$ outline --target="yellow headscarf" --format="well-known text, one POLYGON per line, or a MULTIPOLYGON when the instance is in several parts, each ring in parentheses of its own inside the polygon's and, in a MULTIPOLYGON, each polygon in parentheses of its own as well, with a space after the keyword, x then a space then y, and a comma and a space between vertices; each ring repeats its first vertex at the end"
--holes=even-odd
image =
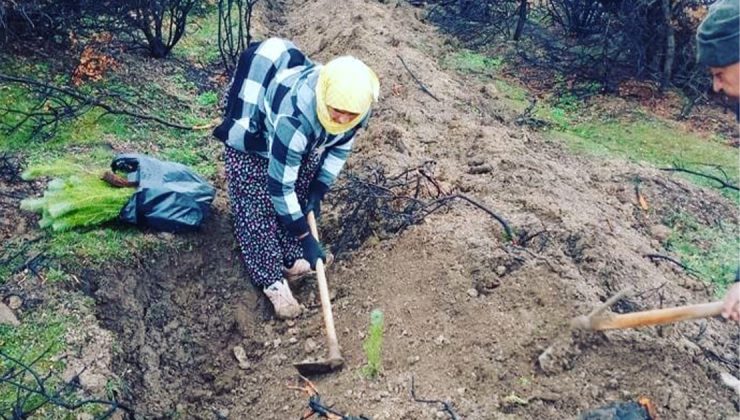
POLYGON ((333 135, 345 132, 353 128, 367 115, 373 102, 378 100, 379 92, 379 80, 373 71, 361 61, 351 56, 343 56, 334 59, 321 68, 316 89, 317 111, 318 119, 327 132, 333 135), (330 116, 327 106, 340 110, 360 114, 356 118, 344 124, 333 121, 330 116))

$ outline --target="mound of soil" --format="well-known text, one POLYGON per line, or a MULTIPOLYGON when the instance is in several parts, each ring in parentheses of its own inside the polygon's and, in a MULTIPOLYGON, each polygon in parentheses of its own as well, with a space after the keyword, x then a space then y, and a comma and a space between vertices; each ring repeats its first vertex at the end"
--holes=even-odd
MULTIPOLYGON (((644 258, 647 253, 661 253, 660 214, 678 206, 705 220, 734 219, 738 210, 720 195, 638 164, 573 156, 561 147, 513 125, 486 103, 495 103, 480 83, 442 70, 437 61, 449 48, 434 28, 422 22, 413 7, 364 0, 283 2, 280 9, 264 10, 262 25, 292 40, 320 62, 344 53, 365 59, 382 80, 382 97, 367 131, 362 133, 347 169, 359 171, 370 161, 396 173, 434 159, 436 180, 453 191, 466 193, 509 221, 517 232, 540 233, 521 247, 504 240, 501 225, 487 214, 465 203, 456 203, 392 239, 368 242, 348 259, 335 263, 328 272, 339 338, 347 363, 343 371, 314 380, 324 399, 339 411, 381 419, 448 418, 441 405, 412 402, 409 385, 414 377, 419 397, 451 401, 460 418, 567 418, 614 401, 649 397, 663 418, 720 419, 738 414, 739 398, 718 380, 720 371, 738 376, 738 327, 713 319, 662 327, 571 337, 559 369, 543 371, 537 359, 548 346, 568 335, 568 319, 585 313, 625 287, 637 292, 617 305, 616 310, 628 311, 712 300, 705 288, 675 266, 644 258), (384 311, 386 324, 382 375, 373 381, 362 378, 362 343, 373 307, 384 311), (652 209, 646 213, 634 198, 633 181, 638 176, 652 209), (423 92, 399 60, 400 55, 414 74, 439 100, 423 92)), ((291 323, 271 320, 261 297, 247 283, 232 234, 228 206, 221 192, 216 202, 217 212, 201 234, 192 236, 190 250, 154 256, 137 267, 112 267, 99 282, 97 296, 102 324, 117 333, 120 346, 115 367, 129 388, 128 400, 143 418, 298 418, 307 406, 308 396, 287 386, 297 381, 291 362, 325 355, 321 314, 315 284, 309 280, 296 289, 297 298, 310 309, 291 323)))

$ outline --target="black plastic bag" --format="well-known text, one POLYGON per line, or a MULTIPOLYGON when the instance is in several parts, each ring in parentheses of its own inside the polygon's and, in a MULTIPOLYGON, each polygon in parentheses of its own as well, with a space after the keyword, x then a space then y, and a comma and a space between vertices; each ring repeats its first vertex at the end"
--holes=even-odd
POLYGON ((112 170, 126 172, 129 181, 137 184, 137 190, 120 213, 120 219, 138 226, 169 232, 179 232, 195 230, 200 226, 209 214, 210 206, 215 194, 215 188, 182 164, 162 161, 142 154, 122 154, 115 157, 111 164, 112 170))

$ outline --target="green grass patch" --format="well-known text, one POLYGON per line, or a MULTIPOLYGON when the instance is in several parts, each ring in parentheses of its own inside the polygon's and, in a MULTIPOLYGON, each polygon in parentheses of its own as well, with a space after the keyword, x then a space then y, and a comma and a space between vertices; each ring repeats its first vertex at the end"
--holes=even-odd
MULTIPOLYGON (((64 364, 54 358, 64 349, 65 343, 64 338, 69 326, 70 321, 64 317, 52 311, 46 312, 33 312, 24 318, 20 326, 14 327, 0 324, 0 348, 5 355, 27 364, 39 358, 37 362, 33 365, 33 369, 43 377, 50 371, 59 372, 63 369, 64 364)), ((17 387, 4 383, 0 385, 0 413, 11 414, 13 407, 17 400, 17 387)), ((17 365, 3 357, 0 361, 0 374, 4 374, 17 365)), ((23 407, 29 409, 39 404, 42 400, 37 396, 31 396, 23 407)), ((16 380, 29 386, 33 386, 33 379, 30 375, 26 375, 22 378, 18 377, 16 380)), ((59 383, 58 379, 49 381, 49 387, 59 383)), ((39 416, 44 413, 43 411, 34 413, 39 416)))
MULTIPOLYGON (((94 109, 82 116, 73 120, 64 120, 57 126, 47 130, 42 134, 33 136, 33 125, 28 123, 9 133, 0 133, 0 150, 14 153, 21 152, 27 156, 36 154, 55 155, 59 156, 63 150, 69 146, 88 146, 100 143, 104 138, 112 136, 123 136, 127 131, 129 120, 121 116, 105 115, 102 110, 94 109)), ((37 98, 32 97, 24 87, 18 84, 8 84, 0 86, 0 107, 12 109, 22 112, 33 112, 38 103, 37 98)), ((1 71, 8 71, 12 74, 17 73, 43 80, 48 78, 47 67, 41 64, 25 65, 17 63, 0 67, 1 71)), ((11 127, 21 122, 25 116, 18 113, 8 113, 0 116, 0 122, 3 127, 11 127)), ((61 75, 53 78, 53 83, 63 86, 68 82, 68 76, 61 75)), ((40 105, 42 111, 48 106, 57 108, 58 104, 49 103, 40 105)))
MULTIPOLYGON (((101 404, 90 404, 73 411, 46 402, 46 399, 37 394, 23 390, 19 391, 17 384, 38 390, 39 386, 34 377, 28 372, 23 372, 21 366, 12 360, 25 364, 44 381, 44 386, 50 396, 63 386, 64 359, 59 357, 65 350, 67 345, 66 338, 80 321, 77 315, 61 315, 59 311, 47 309, 28 312, 22 319, 20 325, 15 327, 0 325, 0 350, 6 357, 0 357, 0 375, 7 374, 12 369, 18 373, 9 379, 15 384, 6 382, 0 383, 0 415, 10 419, 19 400, 23 401, 22 410, 33 418, 54 419, 74 419, 81 415, 87 414, 97 418, 106 412, 108 406, 101 404)), ((72 387, 57 397, 61 400, 72 404, 90 396, 83 396, 72 387)), ((73 300, 89 310, 92 300, 73 300)), ((64 306, 68 308, 71 302, 67 301, 64 306)))
POLYGON ((196 102, 201 106, 206 107, 210 107, 215 106, 218 102, 218 94, 212 91, 208 91, 201 94, 197 97, 196 102))
POLYGON ((529 93, 525 88, 504 80, 498 79, 493 82, 498 91, 507 98, 512 100, 521 102, 528 103, 528 99, 529 93))
POLYGON ((516 114, 520 114, 526 110, 529 105, 529 99, 527 90, 512 82, 500 79, 495 79, 493 83, 494 86, 499 93, 497 96, 496 100, 502 103, 516 114))
MULTIPOLYGON (((540 108, 537 112, 538 116, 552 123, 554 128, 546 134, 550 138, 564 141, 574 150, 598 156, 615 156, 638 162, 644 162, 660 167, 670 167, 675 164, 689 166, 699 163, 710 164, 722 168, 729 177, 729 181, 737 185, 740 166, 737 158, 737 154, 717 139, 700 138, 682 130, 665 121, 646 117, 629 121, 608 120, 604 121, 593 120, 579 121, 576 114, 563 107, 553 106, 540 108)), ((680 174, 698 185, 717 188, 718 184, 706 178, 687 174, 680 174)), ((740 195, 730 190, 721 190, 725 196, 737 202, 740 195)), ((702 168, 698 171, 722 177, 721 173, 702 168)))
POLYGON ((180 57, 205 65, 216 62, 220 60, 220 56, 218 48, 218 11, 214 8, 201 16, 197 16, 189 20, 185 34, 173 50, 173 56, 180 57))
POLYGON ((737 258, 740 247, 740 237, 737 230, 737 225, 721 228, 717 226, 708 226, 701 223, 692 215, 682 212, 677 212, 665 218, 664 223, 672 228, 671 236, 666 240, 666 248, 677 254, 685 265, 696 272, 702 278, 714 284, 718 296, 723 295, 724 291, 734 279, 734 275, 738 262, 737 258))
POLYGON ((442 59, 442 63, 443 67, 470 74, 485 74, 489 75, 495 73, 503 67, 505 61, 500 57, 492 57, 484 54, 478 53, 465 49, 461 49, 454 53, 447 56, 442 59))
POLYGON ((111 228, 107 227, 86 231, 71 231, 52 234, 48 239, 48 255, 62 261, 67 268, 83 268, 93 266, 99 266, 109 261, 114 261, 118 264, 130 262, 137 252, 157 250, 163 243, 157 239, 156 235, 144 234, 137 229, 132 227, 111 228))

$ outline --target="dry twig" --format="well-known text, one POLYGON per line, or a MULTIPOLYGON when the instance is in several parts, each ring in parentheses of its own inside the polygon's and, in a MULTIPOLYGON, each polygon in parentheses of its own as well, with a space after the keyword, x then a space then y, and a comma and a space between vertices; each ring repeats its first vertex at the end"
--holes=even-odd
POLYGON ((414 74, 409 68, 403 59, 400 55, 397 55, 397 56, 403 65, 404 67, 411 76, 415 82, 419 85, 422 91, 426 93, 434 99, 439 102, 441 100, 435 96, 414 74))

